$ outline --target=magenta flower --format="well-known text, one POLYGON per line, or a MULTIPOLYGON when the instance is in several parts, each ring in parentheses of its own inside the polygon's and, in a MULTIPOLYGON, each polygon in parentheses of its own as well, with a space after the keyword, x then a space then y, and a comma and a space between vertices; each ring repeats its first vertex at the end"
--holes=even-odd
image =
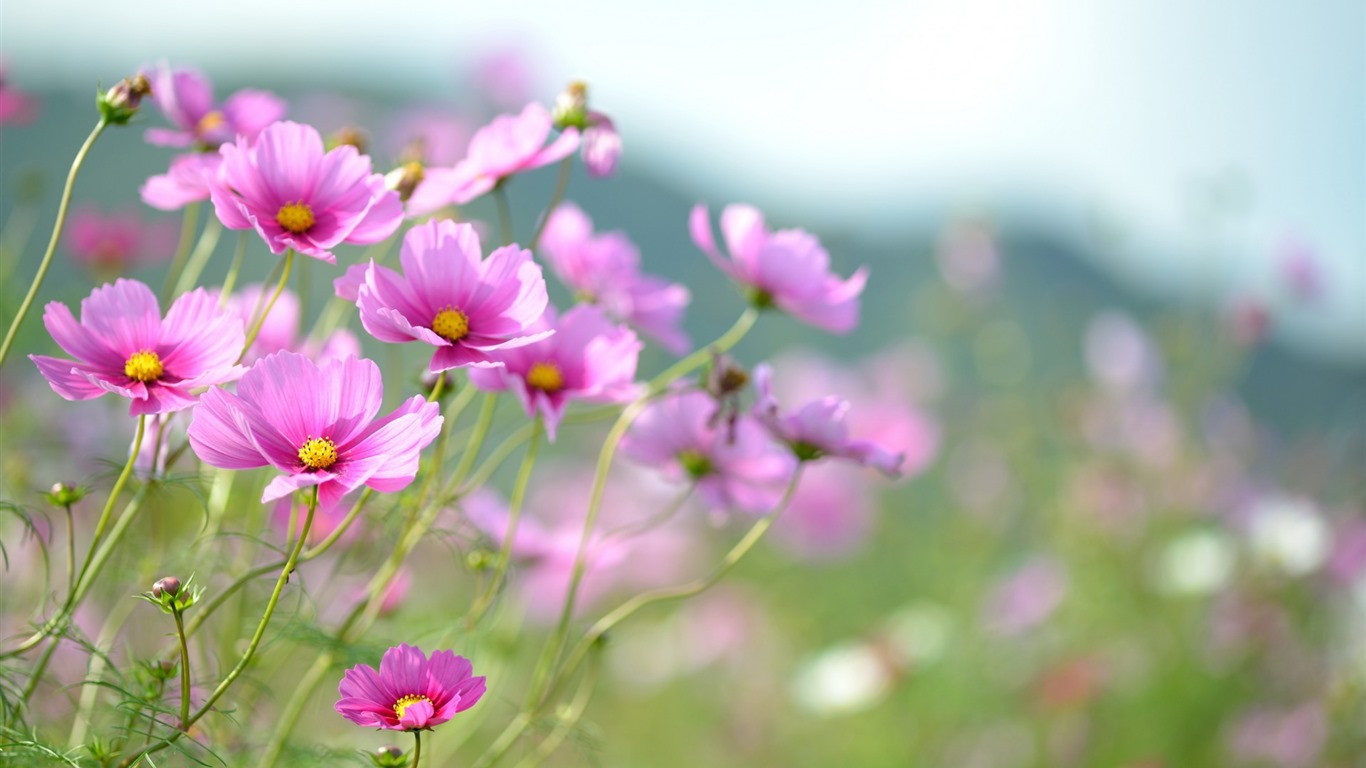
POLYGON ((771 366, 764 364, 755 369, 756 402, 754 408, 754 416, 775 438, 788 446, 800 461, 810 461, 829 456, 847 459, 864 466, 871 466, 890 477, 897 476, 905 454, 894 454, 874 442, 849 439, 846 418, 850 403, 835 396, 826 396, 806 403, 790 413, 782 413, 773 391, 771 366))
POLYGON ((166 228, 167 222, 144 223, 135 211, 127 210, 104 214, 95 208, 83 207, 72 212, 67 228, 66 248, 72 257, 98 272, 118 272, 135 263, 151 264, 169 260, 174 248, 174 233, 166 228))
POLYGON ((434 219, 407 232, 401 251, 402 274, 372 263, 365 269, 364 282, 357 284, 358 272, 354 267, 336 281, 339 295, 346 296, 354 289, 363 327, 377 339, 391 343, 421 341, 436 347, 429 367, 433 373, 459 367, 501 365, 491 353, 535 342, 551 334, 533 327, 545 311, 548 301, 544 280, 530 253, 514 245, 495 249, 486 260, 482 259, 479 238, 470 224, 434 219))
POLYGON ((430 659, 417 647, 401 644, 386 650, 378 671, 364 663, 346 671, 339 685, 340 698, 334 709, 345 718, 360 726, 403 731, 426 730, 445 722, 476 704, 486 691, 485 676, 472 677, 472 665, 467 659, 448 650, 434 651, 430 659))
POLYGON ((285 121, 267 126, 254 141, 239 136, 235 144, 224 144, 220 149, 223 159, 219 174, 210 181, 211 196, 219 219, 230 229, 256 229, 276 255, 289 248, 332 264, 336 261, 330 249, 342 243, 371 244, 389 237, 402 222, 402 206, 396 193, 386 189, 382 174, 371 173, 371 161, 347 144, 325 152, 321 136, 313 127, 285 121))
POLYGON ((762 428, 749 417, 742 416, 732 425, 717 417, 718 406, 705 392, 693 391, 670 395, 649 406, 636 421, 621 443, 623 456, 661 470, 670 480, 692 479, 705 502, 714 508, 734 508, 753 513, 767 513, 776 507, 795 469, 795 460, 792 454, 769 439, 762 428))
POLYGON ((691 299, 687 287, 640 273, 640 254, 624 232, 614 231, 594 235, 591 219, 573 203, 565 203, 556 208, 547 221, 541 240, 542 249, 552 269, 579 299, 598 304, 613 318, 631 324, 675 354, 682 354, 690 346, 689 338, 680 328, 683 312, 691 299))
POLYGON ((749 299, 757 307, 763 308, 775 305, 806 323, 836 333, 848 333, 858 324, 860 296, 867 278, 867 268, 861 268, 845 281, 829 271, 829 256, 816 238, 803 230, 793 229, 768 232, 760 211, 748 205, 728 205, 721 214, 721 229, 731 256, 728 261, 716 248, 706 207, 700 204, 693 209, 690 219, 690 230, 695 244, 709 256, 722 271, 749 291, 749 299))
POLYGON ((609 321, 597 307, 579 304, 556 321, 550 308, 546 312, 546 325, 554 328, 554 334, 533 343, 496 352, 493 358, 504 365, 496 368, 472 368, 469 381, 478 388, 488 391, 513 390, 529 416, 541 413, 550 439, 554 441, 558 423, 571 399, 599 403, 625 403, 638 395, 639 389, 634 380, 641 344, 634 333, 609 321))
POLYGON ((239 318, 220 310, 214 297, 201 288, 177 298, 163 320, 156 297, 144 283, 123 278, 94 290, 82 303, 80 324, 65 305, 55 301, 47 305, 43 320, 53 338, 75 361, 37 355, 29 355, 55 392, 69 400, 87 400, 111 392, 130 399, 130 414, 136 416, 171 412, 195 405, 194 389, 231 381, 243 374, 236 361, 244 342, 244 330, 239 318))
POLYGON ((210 182, 217 176, 223 158, 217 153, 190 153, 177 156, 172 160, 167 173, 149 177, 139 190, 142 201, 152 207, 163 211, 180 210, 190 203, 209 200, 211 196, 210 182))
POLYGON ((419 215, 432 212, 448 204, 462 205, 492 190, 498 183, 511 176, 555 162, 571 154, 578 148, 580 136, 578 129, 568 128, 547 145, 553 126, 551 114, 539 103, 530 103, 517 115, 501 115, 475 133, 471 139, 464 159, 451 168, 428 168, 424 179, 408 202, 409 215, 419 215))
POLYGON ((381 492, 395 492, 409 485, 417 472, 420 451, 438 435, 442 422, 438 405, 415 395, 385 417, 375 420, 382 402, 383 386, 378 366, 370 360, 351 358, 314 363, 303 355, 279 351, 257 362, 242 378, 234 395, 216 387, 203 394, 188 431, 190 444, 201 460, 223 469, 250 469, 269 465, 284 473, 267 484, 261 502, 272 501, 304 488, 317 486, 321 508, 331 510, 347 493, 364 485, 381 492))
POLYGON ((215 103, 212 85, 200 73, 184 69, 174 70, 162 65, 152 75, 152 98, 174 128, 149 128, 144 136, 149 143, 162 146, 213 149, 240 136, 251 140, 267 126, 283 117, 285 110, 284 102, 271 93, 247 89, 236 92, 221 105, 215 103))

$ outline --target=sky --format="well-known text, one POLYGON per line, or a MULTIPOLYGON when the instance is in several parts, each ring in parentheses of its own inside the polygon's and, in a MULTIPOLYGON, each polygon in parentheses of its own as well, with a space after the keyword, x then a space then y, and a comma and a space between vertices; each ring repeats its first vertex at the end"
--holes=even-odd
POLYGON ((912 225, 970 210, 1040 223, 1081 243, 1116 274, 1154 294, 1221 302, 1246 293, 1277 301, 1279 256, 1291 242, 1311 253, 1323 275, 1324 295, 1286 310, 1281 330, 1290 342, 1315 354, 1366 364, 1366 4, 1358 0, 1303 2, 1260 0, 1094 0, 848 0, 842 3, 693 0, 687 3, 593 2, 297 2, 247 0, 215 5, 138 1, 50 0, 0 5, 0 51, 16 83, 85 88, 158 60, 193 65, 220 80, 294 79, 440 93, 456 66, 509 43, 526 49, 545 77, 538 90, 547 100, 572 76, 591 82, 595 104, 610 112, 627 140, 626 163, 672 175, 720 204, 739 199, 772 206, 805 227, 894 237, 912 225))

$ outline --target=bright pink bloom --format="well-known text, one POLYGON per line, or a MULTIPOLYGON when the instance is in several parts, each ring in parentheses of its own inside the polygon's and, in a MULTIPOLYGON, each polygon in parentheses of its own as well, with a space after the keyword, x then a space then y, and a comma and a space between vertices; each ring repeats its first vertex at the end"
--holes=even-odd
POLYGON ((288 248, 333 264, 336 260, 330 249, 342 243, 371 244, 391 236, 402 221, 402 206, 396 193, 386 189, 383 174, 372 173, 370 160, 347 144, 325 152, 321 136, 313 127, 285 121, 267 126, 254 141, 239 136, 235 144, 224 144, 220 149, 223 159, 219 175, 210 181, 211 196, 219 219, 230 229, 256 229, 273 253, 280 254, 288 248))
POLYGON ((214 297, 201 288, 177 298, 163 320, 156 297, 143 282, 121 279, 96 289, 82 303, 80 324, 65 305, 55 301, 47 305, 43 321, 54 339, 75 361, 36 355, 29 355, 54 390, 67 400, 87 400, 111 392, 130 399, 130 415, 149 415, 185 409, 195 404, 194 389, 230 381, 242 375, 242 368, 235 364, 244 342, 244 329, 238 317, 220 310, 214 297))
POLYGON ((282 118, 285 112, 285 103, 273 94, 263 91, 244 89, 233 94, 221 105, 216 105, 211 83, 199 73, 185 69, 175 70, 163 65, 152 74, 152 98, 175 129, 149 128, 144 136, 149 143, 162 146, 213 149, 240 136, 252 139, 270 124, 282 118))
POLYGON ((458 367, 502 365, 494 359, 493 352, 532 343, 552 333, 533 328, 549 302, 540 267, 534 263, 529 252, 514 245, 499 248, 483 260, 479 238, 470 224, 435 219, 412 229, 405 236, 401 252, 402 275, 373 262, 365 268, 363 283, 357 284, 358 271, 354 267, 335 282, 339 295, 346 297, 354 289, 363 327, 377 339, 391 343, 421 341, 436 347, 429 367, 433 373, 458 367))
POLYGON ((649 406, 636 421, 621 443, 622 455, 660 470, 672 481, 692 480, 705 503, 717 509, 734 508, 753 513, 767 513, 776 507, 795 468, 795 459, 791 452, 773 442, 752 418, 742 416, 732 425, 717 417, 718 406, 707 393, 694 391, 669 395, 649 406))
POLYGON ((449 204, 462 205, 492 190, 498 183, 511 176, 555 162, 571 154, 578 148, 580 136, 578 129, 568 128, 547 145, 553 126, 551 114, 539 103, 531 103, 518 115, 501 115, 475 133, 471 139, 464 159, 451 168, 431 168, 408 202, 409 215, 429 213, 449 204))
POLYGON ((580 299, 600 305, 611 317, 634 326, 643 333, 659 341, 664 348, 675 354, 682 354, 689 346, 689 339, 680 327, 683 313, 691 298, 686 287, 641 273, 639 269, 640 257, 638 250, 625 233, 616 230, 594 235, 592 222, 583 211, 570 202, 556 208, 547 222, 541 240, 541 247, 551 267, 557 275, 580 299))
POLYGON ((731 256, 728 261, 716 248, 706 206, 699 204, 692 211, 689 224, 693 240, 723 272, 749 290, 749 301, 761 308, 775 305, 804 322, 835 333, 846 333, 857 327, 859 314, 859 298, 867 278, 867 268, 861 268, 846 280, 839 279, 829 270, 829 256, 816 238, 803 230, 793 229, 768 232, 760 211, 748 205, 729 205, 721 213, 721 229, 731 256))
POLYGON ((503 363, 503 367, 470 369, 470 382, 478 388, 489 391, 513 390, 529 416, 541 413, 551 442, 555 439, 557 426, 570 400, 579 400, 592 403, 624 403, 637 397, 639 389, 634 380, 641 344, 633 332, 608 320, 597 307, 579 304, 556 320, 552 309, 546 310, 546 326, 554 329, 554 334, 531 344, 496 352, 493 359, 503 363))
POLYGON ((417 647, 401 644, 386 650, 378 671, 364 663, 346 671, 339 685, 340 698, 334 709, 345 718, 360 726, 403 731, 426 730, 445 722, 476 704, 486 691, 485 677, 472 675, 472 665, 467 659, 448 650, 437 650, 429 658, 417 647))
POLYGON ((135 211, 113 212, 106 216, 96 208, 82 207, 73 211, 67 226, 66 248, 75 259, 98 271, 116 273, 135 263, 152 264, 169 260, 174 250, 174 233, 165 226, 170 222, 160 221, 149 224, 142 221, 135 211))
POLYGON ((598 178, 609 177, 615 173, 622 150, 622 141, 610 118, 601 113, 590 111, 588 115, 588 124, 583 133, 581 154, 586 170, 590 176, 598 178))
POLYGON ((754 412, 756 418, 774 437, 787 445, 799 460, 808 461, 828 456, 848 459, 864 466, 872 466, 891 478, 897 475, 905 454, 894 454, 874 442, 849 439, 846 418, 850 406, 849 401, 830 395, 808 402, 791 412, 781 414, 772 386, 772 366, 764 364, 755 368, 755 383, 757 395, 754 412))
POLYGON ((149 177, 139 190, 143 202, 154 208, 166 211, 182 209, 190 203, 209 200, 211 196, 210 182, 216 177, 222 162, 222 156, 217 153, 190 153, 177 156, 172 160, 167 173, 149 177))
POLYGON ((409 485, 417 472, 420 451, 436 437, 442 423, 438 405, 415 395, 386 417, 374 420, 382 404, 383 386, 378 366, 370 360, 350 358, 316 364, 301 354, 278 352, 257 362, 239 381, 236 395, 215 387, 204 394, 187 433, 195 453, 206 463, 225 469, 250 469, 269 465, 284 473, 267 484, 261 500, 267 503, 301 489, 318 486, 320 505, 330 511, 347 493, 364 485, 381 492, 395 492, 409 485))

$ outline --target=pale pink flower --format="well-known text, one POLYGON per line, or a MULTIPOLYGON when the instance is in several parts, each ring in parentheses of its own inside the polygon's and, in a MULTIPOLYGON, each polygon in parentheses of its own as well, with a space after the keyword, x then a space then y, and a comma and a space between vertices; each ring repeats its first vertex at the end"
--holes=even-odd
POLYGON ((692 211, 689 224, 694 243, 726 274, 746 289, 751 303, 760 308, 775 306, 808 324, 836 333, 848 333, 858 325, 859 299, 867 278, 867 268, 861 268, 845 281, 830 273, 829 256, 816 238, 803 230, 791 229, 768 232, 760 211, 748 205, 729 205, 722 211, 720 224, 729 252, 729 260, 716 247, 706 206, 699 204, 692 211))
POLYGON ((580 137, 578 129, 568 128, 547 145, 553 128, 551 114, 539 103, 530 103, 517 115, 500 115, 473 135, 464 158, 452 168, 430 168, 408 202, 408 213, 413 216, 429 213, 449 204, 462 205, 490 191, 506 178, 558 161, 578 149, 580 137))
POLYGON ((850 439, 846 416, 850 407, 849 402, 832 395, 809 401, 791 412, 782 413, 773 391, 771 365, 763 364, 755 369, 756 402, 754 409, 755 418, 776 438, 788 446, 800 461, 810 461, 828 456, 847 459, 864 466, 871 466, 888 476, 897 476, 905 455, 895 454, 871 441, 850 439))
POLYGON ((685 286, 639 272, 640 253, 624 232, 614 231, 595 234, 591 220, 581 209, 571 203, 564 203, 554 210, 546 223, 540 243, 550 267, 579 299, 598 304, 613 318, 630 324, 674 354, 683 354, 691 344, 681 328, 682 317, 691 297, 685 286))
POLYGON ((984 620, 989 629, 1003 635, 1019 634, 1047 620, 1060 606, 1067 593, 1067 575, 1053 559, 1038 555, 1020 567, 997 585, 988 599, 984 611, 984 620))
POLYGON ((246 89, 236 92, 220 105, 216 104, 211 83, 199 73, 186 69, 173 70, 167 66, 161 66, 151 75, 152 99, 175 128, 149 128, 146 133, 147 142, 162 146, 213 149, 240 136, 250 140, 270 124, 282 118, 285 112, 285 103, 273 94, 262 91, 246 89))
POLYGON ((581 155, 586 170, 590 176, 598 178, 609 177, 615 173, 622 150, 621 138, 610 118, 600 112, 590 111, 588 115, 588 123, 583 132, 581 155))
POLYGON ((154 208, 165 211, 178 210, 191 203, 207 201, 211 198, 210 181, 216 177, 222 162, 221 154, 215 153, 191 153, 179 155, 172 160, 167 173, 149 177, 139 189, 140 196, 144 203, 154 208))
POLYGON ((848 465, 826 463, 807 467, 803 472, 803 477, 788 506, 774 524, 771 534, 775 545, 804 560, 815 561, 832 561, 850 556, 862 548, 873 530, 874 508, 867 475, 848 465))
POLYGON ((185 409, 196 403, 195 389, 236 379, 244 370, 235 364, 244 342, 244 328, 238 318, 220 310, 214 297, 201 288, 180 296, 162 319, 156 297, 144 283, 121 279, 97 289, 82 302, 79 325, 67 307, 58 302, 48 303, 43 321, 55 340, 75 361, 36 355, 29 355, 54 390, 67 400, 87 400, 111 392, 130 399, 130 415, 149 415, 185 409))
POLYGON ((270 124, 252 141, 242 137, 220 148, 223 159, 219 173, 209 184, 218 219, 229 229, 256 229, 273 253, 282 254, 287 248, 335 264, 331 249, 342 243, 373 244, 391 236, 402 221, 402 205, 396 193, 386 189, 383 174, 372 173, 370 160, 346 144, 325 152, 322 138, 313 127, 286 121, 270 124))

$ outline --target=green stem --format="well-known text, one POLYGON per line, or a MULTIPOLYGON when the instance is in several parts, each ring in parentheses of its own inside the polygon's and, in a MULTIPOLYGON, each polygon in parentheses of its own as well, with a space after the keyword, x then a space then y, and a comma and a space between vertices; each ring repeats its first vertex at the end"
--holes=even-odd
POLYGON ((109 124, 102 118, 79 149, 70 168, 60 200, 56 219, 47 249, 36 274, 0 346, 0 365, 2 367, 18 331, 43 282, 57 248, 67 215, 76 176, 86 156, 96 140, 109 124))
POLYGON ((534 753, 529 755, 517 764, 516 768, 533 768, 543 762, 554 753, 567 737, 581 718, 596 687, 598 664, 594 663, 589 665, 568 708, 560 716, 554 729, 538 747, 534 753))
POLYGON ((583 529, 573 565, 568 591, 556 628, 537 663, 527 704, 528 708, 534 708, 544 692, 543 687, 549 683, 567 638, 569 625, 585 569, 586 552, 595 528, 608 474, 619 443, 633 422, 644 410, 650 398, 658 394, 674 381, 701 366, 715 355, 728 351, 752 328, 758 317, 758 311, 752 307, 745 310, 730 329, 709 346, 700 348, 671 366, 651 380, 644 393, 624 409, 611 429, 600 452, 583 529))
POLYGON ((189 707, 190 701, 190 675, 189 666, 190 662, 184 624, 181 612, 173 607, 172 612, 176 625, 180 648, 181 683, 182 687, 181 696, 180 721, 182 730, 188 728, 189 707))
POLYGON ((497 403, 497 395, 493 393, 486 393, 474 430, 461 456, 452 480, 451 487, 459 488, 468 474, 487 435, 492 422, 497 403))
POLYGON ((573 154, 563 159, 560 163, 556 186, 528 246, 529 250, 535 251, 550 217, 565 195, 570 178, 573 159, 573 154))
POLYGON ((514 235, 511 217, 510 206, 503 181, 494 186, 493 192, 496 203, 503 246, 511 245, 514 241, 514 235))
POLYGON ((418 768, 421 755, 421 730, 416 730, 412 732, 415 739, 415 743, 411 768, 418 768))
POLYGON ((280 277, 274 292, 262 312, 256 319, 246 338, 242 352, 238 359, 238 364, 244 358, 256 339, 264 323, 284 289, 290 275, 294 253, 293 249, 289 249, 286 253, 280 277))
POLYGON ((222 224, 216 216, 212 216, 208 220, 203 231, 185 268, 176 283, 171 297, 180 295, 192 289, 217 246, 220 237, 223 230, 222 224))
POLYGON ((84 741, 86 733, 90 726, 96 700, 101 689, 100 682, 108 659, 108 655, 123 624, 138 603, 132 600, 126 600, 120 602, 110 613, 95 642, 95 650, 91 655, 87 673, 84 680, 80 683, 81 690, 77 711, 68 741, 68 749, 77 749, 84 741))
POLYGON ((233 260, 220 292, 219 303, 220 309, 226 307, 229 298, 234 290, 244 258, 247 240, 247 230, 239 233, 238 241, 233 260))
POLYGON ((276 728, 260 760, 257 764, 259 768, 269 768, 277 762, 313 691, 331 667, 334 659, 334 651, 324 650, 296 684, 290 698, 279 716, 276 728))
POLYGON ((509 503, 509 514, 507 526, 494 569, 491 581, 479 595, 466 617, 465 623, 467 628, 475 627, 492 603, 500 589, 507 572, 511 557, 511 553, 528 485, 537 456, 543 426, 541 418, 537 416, 533 423, 533 432, 519 471, 509 503))
POLYGON ((70 594, 74 591, 76 585, 75 578, 75 539, 74 518, 70 504, 63 504, 68 525, 67 550, 67 568, 68 586, 67 593, 70 594))
POLYGON ((200 202, 188 203, 184 210, 177 248, 163 284, 162 297, 164 301, 169 302, 173 294, 172 290, 176 284, 189 255, 199 216, 200 202))
POLYGON ((311 494, 307 513, 301 533, 282 570, 259 623, 240 660, 208 697, 203 705, 191 716, 182 722, 181 728, 156 744, 140 750, 119 764, 126 768, 146 756, 159 751, 171 745, 208 713, 210 709, 244 671, 253 659, 281 597, 284 588, 297 563, 313 521, 318 501, 318 487, 314 486, 311 494))

